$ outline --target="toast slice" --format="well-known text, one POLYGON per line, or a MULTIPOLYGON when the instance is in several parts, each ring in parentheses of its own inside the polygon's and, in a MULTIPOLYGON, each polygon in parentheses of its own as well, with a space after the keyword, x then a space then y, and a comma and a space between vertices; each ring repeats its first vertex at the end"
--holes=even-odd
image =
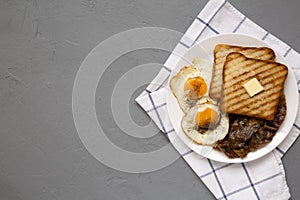
POLYGON ((275 62, 265 61, 257 59, 249 58, 239 53, 230 53, 226 58, 223 73, 223 94, 220 105, 222 111, 229 113, 249 116, 268 120, 272 120, 274 118, 279 100, 283 93, 284 89, 284 84, 288 74, 288 69, 285 65, 275 62), (255 77, 257 79, 263 88, 263 90, 254 96, 250 97, 243 85, 255 77))
POLYGON ((224 44, 219 44, 215 46, 214 51, 214 63, 212 75, 212 78, 209 91, 209 96, 214 99, 218 99, 221 97, 223 68, 226 57, 229 53, 236 52, 241 53, 250 58, 254 58, 258 59, 271 61, 275 61, 275 54, 273 50, 269 48, 265 47, 249 47, 235 46, 224 44))

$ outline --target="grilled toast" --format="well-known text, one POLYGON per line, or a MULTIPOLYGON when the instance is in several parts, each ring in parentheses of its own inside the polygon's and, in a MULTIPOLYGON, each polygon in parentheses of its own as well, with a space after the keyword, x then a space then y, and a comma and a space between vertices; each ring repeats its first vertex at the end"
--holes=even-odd
POLYGON ((265 61, 257 59, 249 58, 239 53, 230 53, 226 58, 223 71, 223 94, 221 100, 221 110, 228 113, 243 115, 264 119, 269 120, 273 120, 279 100, 283 93, 284 85, 288 73, 288 69, 285 65, 275 62, 265 61), (252 97, 248 94, 243 85, 255 77, 263 87, 262 91, 252 97))
POLYGON ((250 58, 254 58, 264 60, 275 61, 275 54, 273 50, 269 48, 265 47, 248 47, 236 46, 224 44, 219 44, 215 46, 214 51, 214 64, 213 68, 211 84, 210 85, 209 94, 211 98, 218 99, 221 97, 222 85, 222 80, 223 68, 226 57, 229 53, 236 52, 242 53, 244 55, 250 58))

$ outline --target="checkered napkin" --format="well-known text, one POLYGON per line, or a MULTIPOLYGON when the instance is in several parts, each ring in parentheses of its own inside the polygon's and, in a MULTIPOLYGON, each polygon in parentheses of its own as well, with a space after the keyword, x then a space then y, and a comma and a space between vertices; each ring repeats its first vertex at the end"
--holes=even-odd
MULTIPOLYGON (((166 106, 166 94, 168 90, 168 78, 178 59, 175 54, 171 54, 159 73, 147 88, 136 100, 152 119, 160 129, 170 140, 173 145, 194 171, 214 195, 218 199, 288 199, 290 196, 289 189, 286 182, 284 168, 281 158, 296 139, 300 132, 300 116, 299 113, 291 131, 285 140, 273 151, 262 158, 246 163, 232 164, 217 162, 202 157, 190 150, 182 141, 173 139, 177 136, 170 122, 166 106)), ((226 0, 210 0, 191 25, 174 50, 182 55, 196 42, 217 34, 224 33, 240 33, 261 39, 277 52, 285 58, 289 65, 293 70, 300 85, 300 68, 298 62, 300 59, 300 55, 290 47, 250 20, 236 9, 226 0)))

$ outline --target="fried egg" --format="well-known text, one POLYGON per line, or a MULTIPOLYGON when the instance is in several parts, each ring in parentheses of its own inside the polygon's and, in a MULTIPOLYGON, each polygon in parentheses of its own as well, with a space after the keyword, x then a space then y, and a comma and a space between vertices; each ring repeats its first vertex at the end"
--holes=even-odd
POLYGON ((180 108, 182 109, 184 113, 187 113, 190 108, 194 106, 201 97, 209 95, 208 94, 209 85, 211 77, 211 68, 212 68, 210 63, 205 61, 198 58, 194 60, 192 65, 181 68, 179 72, 171 79, 170 83, 170 87, 179 104, 180 108))
POLYGON ((208 97, 206 96, 199 99, 195 105, 185 114, 182 119, 181 124, 182 129, 187 136, 197 144, 206 145, 213 145, 216 141, 221 140, 227 135, 229 127, 229 121, 228 116, 224 113, 220 112, 219 108, 216 102, 208 97))

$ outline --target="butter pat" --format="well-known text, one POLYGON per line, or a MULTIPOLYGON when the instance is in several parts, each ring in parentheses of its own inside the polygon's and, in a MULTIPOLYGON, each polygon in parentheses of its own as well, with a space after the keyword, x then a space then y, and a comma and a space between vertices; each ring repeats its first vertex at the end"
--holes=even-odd
POLYGON ((254 78, 244 84, 243 86, 246 90, 250 97, 252 97, 257 94, 263 90, 263 87, 262 86, 256 78, 254 78))

